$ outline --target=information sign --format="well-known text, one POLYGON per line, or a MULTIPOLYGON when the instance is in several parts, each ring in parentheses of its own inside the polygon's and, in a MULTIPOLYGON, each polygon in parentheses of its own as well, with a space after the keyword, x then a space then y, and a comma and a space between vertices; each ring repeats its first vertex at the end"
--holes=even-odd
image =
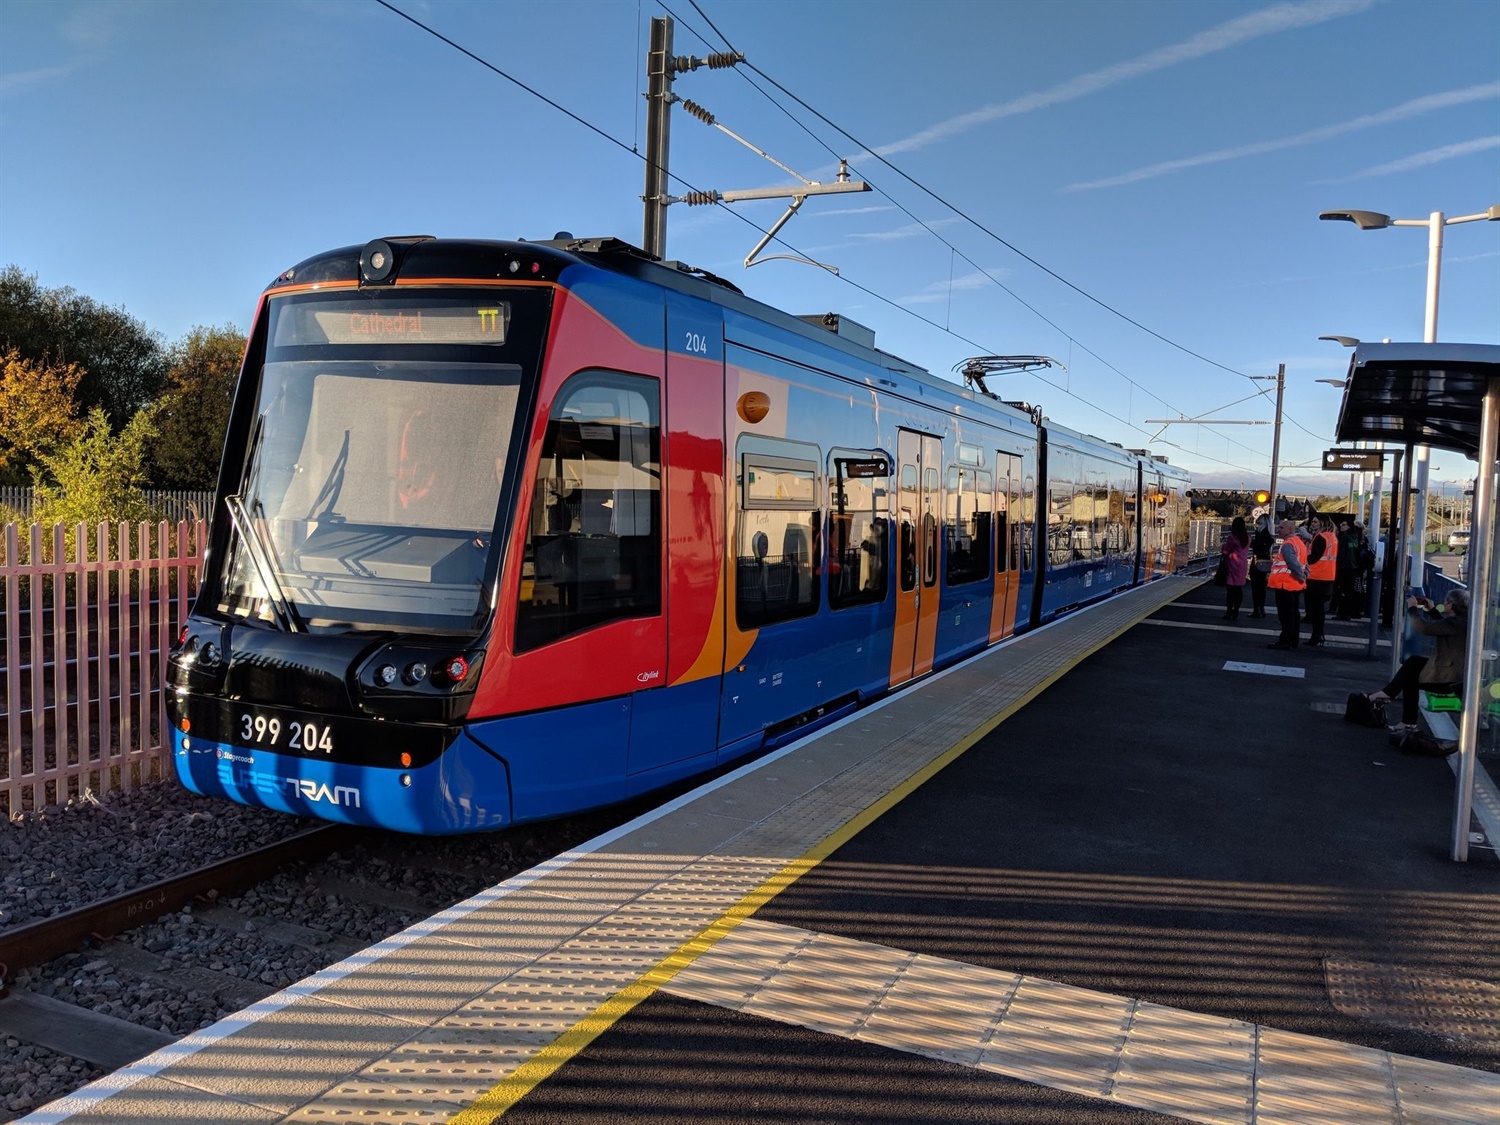
POLYGON ((1350 450, 1333 449, 1324 452, 1322 460, 1322 468, 1327 471, 1358 472, 1378 472, 1382 470, 1384 453, 1380 451, 1350 450))

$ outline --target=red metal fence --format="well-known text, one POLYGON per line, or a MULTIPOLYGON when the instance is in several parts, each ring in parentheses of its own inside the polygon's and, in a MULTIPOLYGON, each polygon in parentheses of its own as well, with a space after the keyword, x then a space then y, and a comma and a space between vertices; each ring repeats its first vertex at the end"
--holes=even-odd
POLYGON ((54 527, 5 525, 0 575, 4 705, 0 749, 0 813, 7 817, 67 800, 85 789, 98 793, 133 787, 165 772, 163 671, 165 655, 186 617, 199 580, 206 529, 204 521, 170 523, 54 527))

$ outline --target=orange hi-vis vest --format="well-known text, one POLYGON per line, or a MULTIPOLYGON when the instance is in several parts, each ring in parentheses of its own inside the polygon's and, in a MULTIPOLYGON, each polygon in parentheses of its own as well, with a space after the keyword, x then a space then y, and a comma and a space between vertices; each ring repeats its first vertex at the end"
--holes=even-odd
MULTIPOLYGON (((1287 565, 1282 550, 1282 545, 1278 545, 1273 552, 1272 569, 1268 577, 1268 586, 1274 589, 1283 589, 1300 592, 1306 589, 1306 583, 1297 579, 1287 565)), ((1295 533, 1283 543, 1292 545, 1301 565, 1306 568, 1307 547, 1295 533)))
POLYGON ((1308 577, 1312 580, 1332 582, 1336 580, 1336 566, 1338 551, 1338 542, 1336 534, 1331 531, 1322 531, 1318 537, 1324 541, 1324 552, 1321 558, 1308 566, 1308 577))

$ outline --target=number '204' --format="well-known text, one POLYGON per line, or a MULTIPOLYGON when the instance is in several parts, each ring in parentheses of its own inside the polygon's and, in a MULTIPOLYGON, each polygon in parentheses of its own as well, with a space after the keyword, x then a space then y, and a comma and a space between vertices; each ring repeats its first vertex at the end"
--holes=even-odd
POLYGON ((709 351, 708 339, 705 335, 693 332, 685 332, 685 350, 689 353, 708 355, 709 351))

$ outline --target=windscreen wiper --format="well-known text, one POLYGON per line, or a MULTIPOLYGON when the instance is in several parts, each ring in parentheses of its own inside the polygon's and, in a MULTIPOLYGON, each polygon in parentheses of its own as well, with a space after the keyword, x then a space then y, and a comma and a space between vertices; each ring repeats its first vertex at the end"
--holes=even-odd
POLYGON ((306 519, 312 521, 342 521, 343 517, 334 512, 334 508, 342 489, 349 460, 351 431, 346 429, 344 435, 341 448, 319 493, 313 502, 306 519), (323 505, 322 512, 318 511, 320 505, 323 505))
POLYGON ((237 494, 226 497, 226 506, 235 529, 250 556, 252 563, 272 605, 277 622, 284 631, 295 633, 305 631, 305 626, 300 616, 288 597, 278 577, 267 547, 245 507, 242 498, 237 494))

